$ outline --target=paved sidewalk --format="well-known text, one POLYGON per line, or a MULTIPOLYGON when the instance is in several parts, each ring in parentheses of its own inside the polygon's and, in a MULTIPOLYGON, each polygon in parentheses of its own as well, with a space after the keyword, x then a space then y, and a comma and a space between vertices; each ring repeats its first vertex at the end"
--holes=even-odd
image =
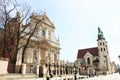
POLYGON ((83 79, 81 80, 120 80, 120 74, 118 73, 113 73, 115 74, 103 75, 97 76, 89 78, 83 79))
MULTIPOLYGON (((37 75, 33 74, 21 75, 23 74, 9 74, 5 75, 0 75, 0 80, 46 80, 46 78, 39 78, 37 75)), ((78 76, 77 74, 77 80, 120 80, 120 76, 119 73, 113 73, 115 74, 105 75, 101 75, 93 77, 87 78, 87 76, 80 75, 78 76), (82 79, 83 78, 85 79, 82 79)), ((66 75, 68 76, 64 75, 61 77, 54 77, 49 80, 74 80, 74 75, 66 75)))
POLYGON ((14 73, 10 74, 6 74, 0 75, 0 80, 16 80, 22 78, 36 78, 39 77, 35 74, 28 74, 24 75, 17 73, 12 74, 14 73))
MULTIPOLYGON (((46 80, 46 78, 39 78, 38 75, 34 74, 28 74, 24 75, 20 74, 8 74, 6 75, 0 75, 0 80, 46 80)), ((55 75, 52 79, 51 77, 50 80, 69 80, 67 79, 72 80, 74 80, 74 75, 63 75, 60 77, 56 77, 55 75)), ((76 76, 80 78, 81 77, 87 77, 82 75, 77 76, 79 75, 76 76)))

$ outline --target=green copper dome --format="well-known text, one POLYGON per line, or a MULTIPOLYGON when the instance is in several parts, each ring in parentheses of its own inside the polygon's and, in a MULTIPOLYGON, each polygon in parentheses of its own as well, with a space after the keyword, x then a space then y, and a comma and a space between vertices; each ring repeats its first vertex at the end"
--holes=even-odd
POLYGON ((102 30, 98 27, 98 39, 104 39, 105 40, 102 30))

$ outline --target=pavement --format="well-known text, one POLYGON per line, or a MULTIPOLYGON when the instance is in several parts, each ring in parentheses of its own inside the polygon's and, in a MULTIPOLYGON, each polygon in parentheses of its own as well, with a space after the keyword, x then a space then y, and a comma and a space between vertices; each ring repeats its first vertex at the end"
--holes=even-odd
POLYGON ((14 73, 11 74, 6 74, 0 75, 0 80, 15 80, 23 78, 25 79, 26 78, 30 79, 31 78, 37 78, 39 76, 35 74, 28 74, 24 75, 16 73, 12 74, 14 73))
MULTIPOLYGON (((93 77, 82 79, 83 80, 120 80, 120 74, 119 73, 115 73, 113 74, 105 75, 101 75, 93 77)), ((78 80, 79 80, 79 79, 78 78, 78 80)))
MULTIPOLYGON (((0 75, 0 80, 46 80, 46 78, 39 78, 38 75, 32 74, 28 74, 24 75, 20 74, 8 74, 6 75, 0 75)), ((101 75, 93 77, 89 77, 88 79, 88 77, 83 75, 79 75, 79 77, 77 74, 77 80, 120 80, 120 74, 119 73, 115 73, 113 74, 105 75, 101 75)), ((74 80, 74 75, 64 75, 60 77, 55 77, 49 79, 51 80, 74 80)))

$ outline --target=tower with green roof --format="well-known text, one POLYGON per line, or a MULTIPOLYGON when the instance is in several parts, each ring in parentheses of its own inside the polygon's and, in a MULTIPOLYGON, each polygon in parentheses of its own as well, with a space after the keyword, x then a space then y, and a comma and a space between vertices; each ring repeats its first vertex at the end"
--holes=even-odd
POLYGON ((98 39, 97 40, 98 44, 98 48, 99 62, 99 69, 102 69, 100 71, 103 73, 111 73, 111 68, 110 61, 108 48, 107 41, 106 41, 102 31, 100 27, 98 27, 98 39))

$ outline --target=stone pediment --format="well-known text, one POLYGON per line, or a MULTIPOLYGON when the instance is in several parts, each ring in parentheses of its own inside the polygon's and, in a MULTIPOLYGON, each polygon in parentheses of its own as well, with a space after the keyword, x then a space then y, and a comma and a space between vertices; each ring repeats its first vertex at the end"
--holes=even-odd
POLYGON ((55 28, 54 24, 52 23, 46 14, 47 13, 42 13, 44 14, 37 15, 33 15, 32 19, 37 20, 35 21, 42 20, 42 23, 49 26, 50 27, 55 28))
POLYGON ((89 52, 85 52, 87 53, 83 56, 86 57, 93 57, 93 55, 89 52))
POLYGON ((50 20, 46 14, 45 13, 43 14, 42 15, 43 22, 45 22, 45 24, 49 25, 49 27, 55 28, 54 25, 50 20))

